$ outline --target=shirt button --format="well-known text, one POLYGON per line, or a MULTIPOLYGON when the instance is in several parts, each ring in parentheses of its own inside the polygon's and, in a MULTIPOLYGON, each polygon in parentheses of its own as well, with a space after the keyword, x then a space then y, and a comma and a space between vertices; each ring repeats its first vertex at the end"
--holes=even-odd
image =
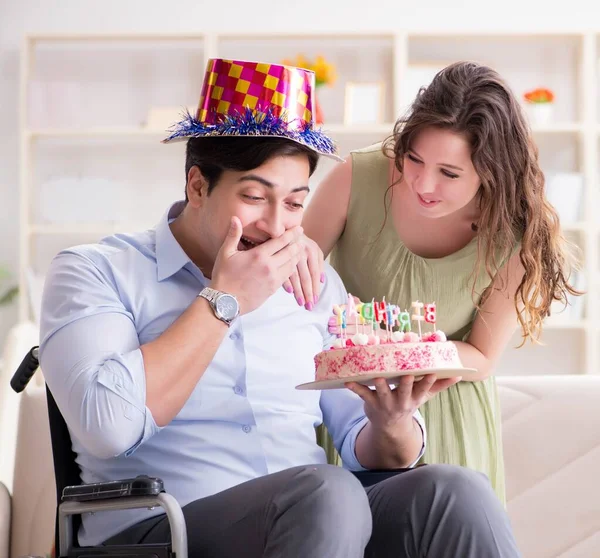
POLYGON ((234 393, 238 395, 242 395, 244 392, 243 388, 240 388, 242 387, 236 385, 234 388, 234 393))
POLYGON ((240 337, 239 333, 235 332, 232 332, 229 337, 230 337, 231 340, 235 341, 239 339, 240 337))
POLYGON ((246 433, 250 433, 251 431, 251 427, 248 425, 244 425, 242 428, 242 430, 246 433))

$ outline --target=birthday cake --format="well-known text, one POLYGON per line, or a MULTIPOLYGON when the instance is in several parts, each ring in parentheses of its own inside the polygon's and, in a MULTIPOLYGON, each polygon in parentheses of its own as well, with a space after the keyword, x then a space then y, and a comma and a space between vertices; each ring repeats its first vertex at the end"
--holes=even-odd
POLYGON ((400 311, 400 307, 384 302, 356 303, 349 294, 347 304, 333 307, 334 314, 330 320, 330 329, 339 331, 338 336, 331 348, 315 355, 316 381, 333 380, 363 376, 376 377, 380 375, 387 378, 391 374, 403 371, 415 371, 415 376, 420 371, 435 369, 461 369, 462 365, 455 343, 447 341, 444 332, 435 329, 436 317, 435 303, 425 304, 418 301, 412 303, 412 315, 407 311, 400 311), (418 331, 413 331, 412 325, 416 321, 418 331), (422 331, 425 327, 431 331, 422 331), (347 333, 350 328, 354 333, 347 333))

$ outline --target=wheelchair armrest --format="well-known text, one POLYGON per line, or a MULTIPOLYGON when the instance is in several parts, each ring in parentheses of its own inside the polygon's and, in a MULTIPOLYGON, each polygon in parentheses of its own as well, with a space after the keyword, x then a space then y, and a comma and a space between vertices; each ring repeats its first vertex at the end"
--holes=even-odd
MULTIPOLYGON (((73 533, 72 516, 84 513, 142 508, 152 508, 159 506, 165 510, 171 530, 171 546, 176 558, 187 558, 188 553, 186 523, 181 507, 173 496, 162 491, 151 493, 142 494, 139 489, 136 494, 134 479, 127 479, 122 481, 113 481, 105 483, 84 484, 76 487, 66 487, 63 493, 63 501, 58 507, 59 549, 59 556, 68 556, 73 543, 73 533), (129 487, 129 493, 124 495, 120 494, 115 489, 115 484, 129 487), (104 491, 106 497, 102 497, 104 491)), ((154 483, 155 489, 158 485, 162 490, 162 479, 150 479, 159 483, 154 483)), ((124 487, 120 492, 128 492, 124 487)))
POLYGON ((64 487, 62 494, 62 501, 71 501, 84 502, 131 496, 155 496, 164 491, 164 485, 162 479, 154 477, 149 477, 145 475, 140 475, 134 478, 109 481, 97 483, 88 483, 64 487))

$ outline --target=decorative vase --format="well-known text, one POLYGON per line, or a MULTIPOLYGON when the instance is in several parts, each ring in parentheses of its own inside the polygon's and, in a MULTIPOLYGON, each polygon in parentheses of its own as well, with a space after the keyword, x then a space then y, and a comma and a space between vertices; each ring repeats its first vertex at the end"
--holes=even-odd
POLYGON ((554 111, 554 107, 552 103, 527 103, 526 108, 531 124, 541 125, 549 123, 552 119, 554 111))
POLYGON ((319 101, 318 95, 315 94, 315 120, 316 124, 320 124, 320 125, 324 123, 324 116, 321 105, 319 101))

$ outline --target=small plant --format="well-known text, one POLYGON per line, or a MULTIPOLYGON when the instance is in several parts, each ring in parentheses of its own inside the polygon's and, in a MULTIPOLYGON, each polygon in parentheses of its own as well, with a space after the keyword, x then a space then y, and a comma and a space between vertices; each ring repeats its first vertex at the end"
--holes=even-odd
POLYGON ((526 102, 531 103, 539 104, 548 103, 552 103, 555 97, 554 93, 550 89, 544 88, 537 88, 524 93, 524 98, 526 102))
POLYGON ((315 58, 314 62, 309 60, 303 55, 298 55, 294 60, 286 59, 282 61, 282 64, 290 66, 294 66, 315 72, 315 86, 319 87, 323 85, 332 85, 336 79, 336 71, 334 66, 326 60, 324 56, 320 55, 315 58))
MULTIPOLYGON (((14 286, 9 288, 6 292, 0 291, 0 306, 8 305, 15 299, 18 294, 18 286, 14 286)), ((0 266, 0 285, 9 279, 10 275, 6 269, 0 266)))

